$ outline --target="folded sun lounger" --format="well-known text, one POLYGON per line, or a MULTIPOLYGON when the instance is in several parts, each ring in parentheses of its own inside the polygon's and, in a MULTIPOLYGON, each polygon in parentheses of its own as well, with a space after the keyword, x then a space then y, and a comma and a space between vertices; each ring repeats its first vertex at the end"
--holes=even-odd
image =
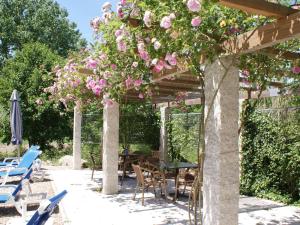
POLYGON ((6 183, 9 177, 20 176, 24 175, 32 166, 35 161, 41 153, 41 151, 37 150, 28 150, 28 152, 24 156, 20 162, 16 167, 0 167, 0 179, 2 179, 2 185, 6 183))

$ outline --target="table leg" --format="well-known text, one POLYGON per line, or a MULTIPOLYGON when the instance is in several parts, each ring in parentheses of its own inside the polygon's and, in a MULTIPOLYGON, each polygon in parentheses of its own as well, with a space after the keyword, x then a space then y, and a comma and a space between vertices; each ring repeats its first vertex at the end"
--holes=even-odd
POLYGON ((178 183, 177 179, 179 174, 179 168, 176 168, 175 173, 175 192, 173 200, 175 202, 177 199, 177 195, 178 197, 179 191, 177 185, 177 181, 178 183))

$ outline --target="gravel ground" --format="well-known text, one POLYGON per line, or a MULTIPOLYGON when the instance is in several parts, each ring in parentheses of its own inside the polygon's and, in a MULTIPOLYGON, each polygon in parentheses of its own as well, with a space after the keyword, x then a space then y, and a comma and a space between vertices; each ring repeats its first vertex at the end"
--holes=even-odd
MULTIPOLYGON (((52 187, 52 183, 47 173, 46 174, 44 181, 36 181, 31 183, 30 185, 33 193, 47 193, 47 198, 51 197, 55 194, 52 187)), ((9 220, 13 220, 22 216, 18 213, 13 204, 6 204, 5 206, 1 204, 0 207, 0 225, 5 225, 9 220)), ((59 225, 63 224, 62 221, 61 213, 59 211, 59 207, 52 216, 54 223, 54 225, 59 225)), ((12 181, 6 184, 18 184, 18 178, 17 178, 10 180, 12 181)), ((36 210, 38 207, 38 205, 33 205, 28 208, 28 210, 36 210)))

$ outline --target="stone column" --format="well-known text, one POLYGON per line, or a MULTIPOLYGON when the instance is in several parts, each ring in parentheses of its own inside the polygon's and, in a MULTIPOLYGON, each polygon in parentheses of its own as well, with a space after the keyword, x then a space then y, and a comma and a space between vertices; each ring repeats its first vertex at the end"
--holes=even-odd
POLYGON ((73 169, 77 170, 81 169, 81 128, 82 114, 80 110, 80 106, 78 105, 74 107, 74 113, 73 132, 73 169))
POLYGON ((103 115, 103 163, 102 161, 103 167, 103 193, 109 195, 118 193, 118 160, 119 138, 119 103, 113 103, 113 105, 107 106, 107 104, 104 108, 103 115))
POLYGON ((203 214, 204 225, 238 225, 239 195, 239 163, 238 140, 239 96, 239 69, 233 66, 231 57, 226 57, 216 61, 206 66, 205 81, 205 94, 206 98, 205 109, 205 116, 208 118, 205 130, 205 136, 206 150, 204 164, 204 175, 203 192, 204 216, 203 214), (213 96, 221 81, 222 83, 214 101, 213 96), (225 71, 224 66, 229 68, 228 73, 224 80, 222 81, 225 71), (209 115, 207 115, 212 101, 213 103, 209 115))
POLYGON ((161 120, 160 139, 160 145, 159 149, 160 153, 160 161, 163 161, 168 162, 168 139, 167 122, 169 121, 170 109, 169 107, 162 107, 160 108, 161 116, 161 120))

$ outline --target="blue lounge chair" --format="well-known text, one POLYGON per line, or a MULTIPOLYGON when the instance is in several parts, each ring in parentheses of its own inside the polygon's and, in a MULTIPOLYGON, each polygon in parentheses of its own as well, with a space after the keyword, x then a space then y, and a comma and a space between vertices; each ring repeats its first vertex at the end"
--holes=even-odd
MULTIPOLYGON (((17 202, 20 193, 24 185, 25 181, 27 181, 29 180, 32 173, 32 169, 30 169, 23 178, 18 185, 2 185, 0 186, 0 190, 9 190, 6 193, 1 191, 0 196, 0 204, 14 203, 15 206, 17 210, 21 215, 22 213, 21 203, 20 205, 18 201, 17 202)), ((28 192, 27 196, 29 194, 28 192)))
POLYGON ((65 190, 53 197, 48 200, 46 200, 40 204, 40 206, 36 212, 34 214, 27 224, 28 225, 42 225, 46 223, 46 222, 53 213, 55 209, 58 205, 59 203, 62 199, 67 193, 67 191, 65 190))
POLYGON ((18 166, 14 167, 7 168, 7 170, 5 171, 0 171, 0 178, 2 178, 2 185, 5 184, 9 176, 10 177, 17 176, 21 176, 25 174, 32 166, 34 162, 38 157, 41 153, 41 151, 37 150, 29 150, 27 154, 25 155, 24 156, 18 166))
MULTIPOLYGON (((0 161, 0 167, 13 166, 17 166, 18 164, 18 158, 14 157, 7 157, 9 158, 5 158, 1 163, 0 161)), ((34 150, 38 151, 39 147, 40 146, 32 146, 24 153, 23 157, 27 157, 25 156, 30 152, 28 151, 34 150)))

